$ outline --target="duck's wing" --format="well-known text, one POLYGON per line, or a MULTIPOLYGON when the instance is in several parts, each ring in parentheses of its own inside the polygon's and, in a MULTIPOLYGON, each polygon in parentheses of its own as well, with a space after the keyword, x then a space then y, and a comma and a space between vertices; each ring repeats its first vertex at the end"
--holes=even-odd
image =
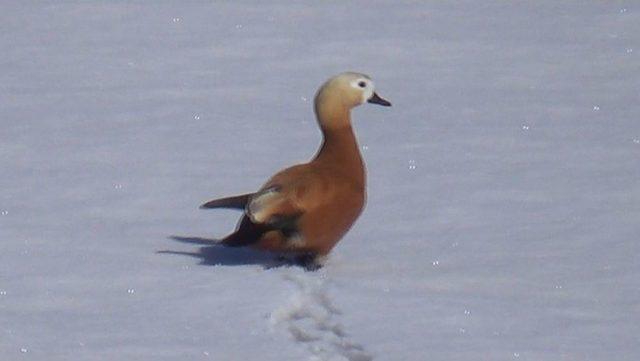
POLYGON ((255 193, 250 193, 229 197, 212 200, 201 205, 200 208, 202 209, 221 208, 244 209, 249 201, 251 197, 255 195, 255 193))
POLYGON ((298 203, 295 194, 295 189, 285 186, 277 184, 271 184, 252 196, 246 206, 245 213, 253 223, 265 225, 275 229, 280 229, 293 227, 296 221, 304 212, 298 203))
POLYGON ((220 242, 228 246, 244 246, 258 242, 265 233, 276 230, 281 232, 286 237, 298 231, 297 227, 299 218, 304 215, 307 210, 312 208, 315 195, 320 190, 314 179, 313 172, 307 163, 290 167, 274 175, 258 192, 238 197, 248 197, 244 201, 244 213, 235 231, 220 242))
POLYGON ((303 214, 302 210, 296 208, 293 201, 287 198, 287 193, 283 192, 283 187, 279 185, 271 185, 251 195, 245 207, 245 213, 239 222, 236 231, 219 242, 223 245, 231 247, 238 247, 250 245, 259 241, 264 233, 275 230, 278 230, 287 235, 297 231, 296 221, 303 214))

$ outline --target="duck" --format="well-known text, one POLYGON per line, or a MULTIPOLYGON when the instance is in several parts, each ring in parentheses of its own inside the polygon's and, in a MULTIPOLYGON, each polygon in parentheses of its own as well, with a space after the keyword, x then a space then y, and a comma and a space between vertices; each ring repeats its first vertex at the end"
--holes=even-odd
POLYGON ((243 212, 234 232, 216 242, 220 245, 230 247, 250 247, 278 254, 282 257, 292 256, 294 263, 311 270, 321 268, 325 263, 330 252, 349 230, 361 214, 366 202, 366 169, 351 122, 351 109, 366 103, 389 107, 391 103, 377 94, 370 76, 355 72, 345 72, 329 78, 318 90, 314 99, 314 109, 318 125, 322 133, 322 142, 316 154, 309 162, 292 166, 278 172, 270 178, 255 192, 211 200, 201 205, 200 209, 215 209, 219 208, 236 209, 243 212))

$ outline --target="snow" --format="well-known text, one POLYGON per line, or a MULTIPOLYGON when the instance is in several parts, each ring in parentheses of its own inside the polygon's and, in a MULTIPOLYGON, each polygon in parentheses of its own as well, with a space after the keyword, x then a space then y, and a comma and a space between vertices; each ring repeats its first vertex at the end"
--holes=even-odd
POLYGON ((534 2, 466 1, 307 3, 101 2, 25 3, 5 2, 0 17, 0 285, 0 354, 3 360, 496 360, 636 360, 640 358, 640 150, 639 3, 633 2, 538 1, 534 2), (379 94, 394 103, 391 109, 366 104, 354 111, 354 122, 369 172, 368 203, 364 214, 331 255, 324 269, 310 273, 294 267, 273 267, 274 259, 250 250, 220 249, 207 242, 234 229, 238 212, 197 210, 198 205, 212 198, 255 190, 274 171, 313 156, 320 140, 311 109, 315 90, 326 78, 347 69, 371 74, 379 94))

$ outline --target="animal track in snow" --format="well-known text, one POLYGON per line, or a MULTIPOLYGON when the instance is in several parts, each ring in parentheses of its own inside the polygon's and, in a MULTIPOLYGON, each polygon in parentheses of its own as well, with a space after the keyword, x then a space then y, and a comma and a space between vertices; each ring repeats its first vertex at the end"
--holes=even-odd
POLYGON ((361 345, 351 342, 343 327, 336 319, 342 314, 332 303, 328 294, 326 280, 319 277, 318 273, 305 272, 301 274, 291 273, 284 274, 284 278, 294 284, 295 290, 288 303, 273 311, 270 318, 272 325, 282 327, 287 331, 295 342, 305 346, 311 354, 309 361, 369 361, 374 359, 361 345))

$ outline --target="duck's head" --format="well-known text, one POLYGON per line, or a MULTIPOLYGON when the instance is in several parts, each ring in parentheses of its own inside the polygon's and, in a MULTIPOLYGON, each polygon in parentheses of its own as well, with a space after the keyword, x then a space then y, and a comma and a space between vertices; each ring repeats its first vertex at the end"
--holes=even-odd
POLYGON ((352 72, 346 72, 337 75, 326 81, 319 89, 315 99, 315 108, 321 122, 342 114, 346 113, 353 108, 366 102, 386 106, 391 106, 390 102, 380 97, 375 91, 374 84, 370 77, 364 74, 352 72))

